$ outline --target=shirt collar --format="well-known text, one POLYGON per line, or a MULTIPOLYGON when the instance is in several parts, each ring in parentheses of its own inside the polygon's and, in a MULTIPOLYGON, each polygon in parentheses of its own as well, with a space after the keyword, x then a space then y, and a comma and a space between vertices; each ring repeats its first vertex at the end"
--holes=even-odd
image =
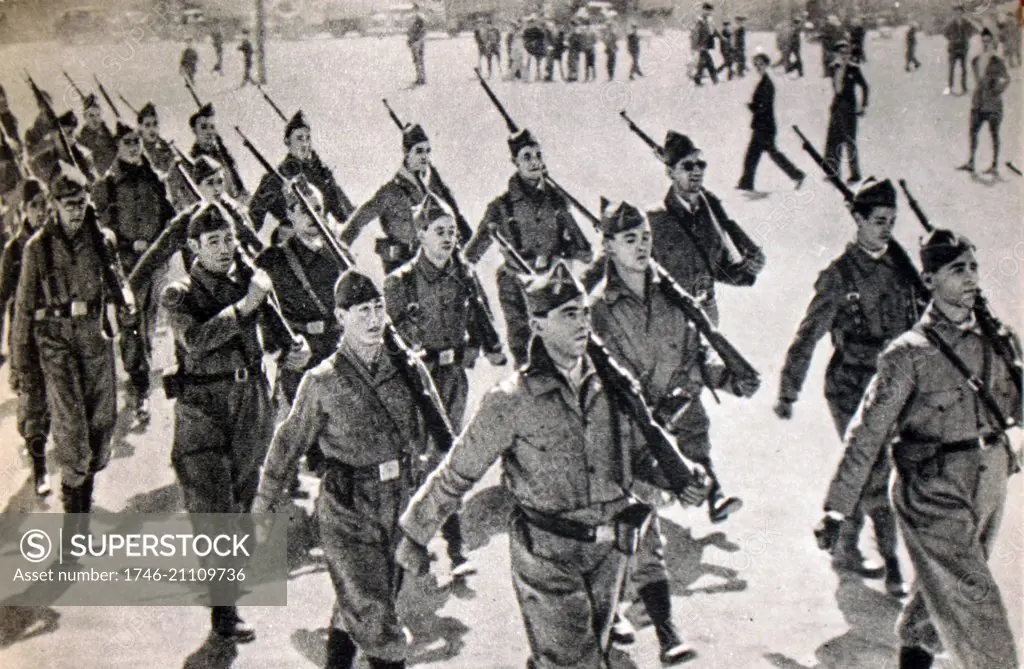
POLYGON ((967 319, 961 323, 955 323, 951 321, 941 309, 939 309, 933 301, 929 304, 924 313, 921 320, 923 325, 931 327, 935 329, 945 331, 951 334, 965 334, 971 332, 981 334, 975 315, 972 311, 967 319))
POLYGON ((606 270, 606 280, 603 295, 604 300, 609 304, 613 304, 619 300, 625 298, 631 298, 643 301, 647 290, 650 290, 651 285, 660 283, 660 278, 650 270, 647 271, 646 278, 645 295, 638 296, 628 287, 618 271, 615 267, 613 262, 609 260, 606 270))
POLYGON ((856 246, 863 254, 876 261, 880 260, 889 252, 889 244, 887 243, 885 247, 878 251, 872 251, 857 243, 856 246))
POLYGON ((543 343, 539 337, 534 337, 530 345, 529 360, 522 370, 522 375, 527 381, 527 386, 533 396, 537 396, 561 388, 572 391, 573 395, 578 395, 578 390, 586 385, 587 380, 595 371, 589 357, 585 355, 582 362, 583 366, 579 375, 580 381, 578 388, 570 381, 561 369, 555 364, 543 343))
POLYGON ((453 265, 452 259, 450 257, 443 267, 438 267, 431 261, 427 257, 421 247, 417 252, 415 261, 415 265, 418 272, 422 274, 427 281, 432 283, 447 275, 452 271, 453 265))

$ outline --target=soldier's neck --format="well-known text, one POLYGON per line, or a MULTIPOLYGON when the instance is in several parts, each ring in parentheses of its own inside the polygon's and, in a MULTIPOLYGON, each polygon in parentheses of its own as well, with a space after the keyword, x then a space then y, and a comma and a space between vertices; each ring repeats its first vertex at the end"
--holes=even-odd
POLYGON ((646 285, 646 271, 640 271, 630 268, 626 268, 616 265, 616 269, 620 278, 629 290, 642 299, 645 297, 646 285))
POLYGON ((970 308, 960 305, 950 303, 935 297, 935 307, 949 320, 955 325, 960 325, 966 322, 971 318, 972 312, 970 308))
POLYGON ((376 342, 368 344, 349 339, 347 343, 356 356, 367 368, 371 368, 376 362, 379 356, 382 346, 380 342, 376 342))

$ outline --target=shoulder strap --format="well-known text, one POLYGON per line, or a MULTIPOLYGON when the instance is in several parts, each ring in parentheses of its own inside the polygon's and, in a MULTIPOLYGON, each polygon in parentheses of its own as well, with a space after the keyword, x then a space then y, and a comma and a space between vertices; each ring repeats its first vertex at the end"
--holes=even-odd
POLYGON ((922 330, 927 339, 949 360, 964 378, 971 389, 1003 430, 1008 429, 1011 425, 992 396, 986 384, 974 374, 964 361, 959 357, 948 343, 932 328, 928 326, 923 326, 922 330))
POLYGON ((512 242, 515 247, 516 251, 521 252, 523 247, 521 233, 519 223, 514 216, 514 207, 508 190, 501 197, 502 202, 505 212, 505 217, 509 227, 512 238, 512 242))
POLYGON ((313 288, 297 256, 288 244, 281 244, 281 248, 289 267, 293 274, 298 280, 310 299, 324 316, 330 316, 331 312, 323 303, 313 288))

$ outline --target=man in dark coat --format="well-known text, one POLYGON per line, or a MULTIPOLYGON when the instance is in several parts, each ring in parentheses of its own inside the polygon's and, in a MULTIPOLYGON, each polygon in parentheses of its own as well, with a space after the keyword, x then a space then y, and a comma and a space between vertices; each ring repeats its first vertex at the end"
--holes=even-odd
POLYGON ((697 68, 694 78, 697 87, 702 85, 703 74, 706 70, 713 83, 718 85, 717 72, 710 52, 714 47, 715 39, 719 37, 711 16, 714 7, 709 3, 703 3, 702 8, 702 15, 695 27, 695 35, 694 39, 698 56, 697 68))
POLYGON ((252 75, 252 71, 254 52, 254 48, 249 38, 249 31, 246 29, 242 31, 242 39, 238 49, 242 53, 243 59, 243 78, 240 87, 243 87, 250 83, 257 84, 252 75))
POLYGON ((854 183, 861 180, 860 160, 857 138, 858 117, 865 115, 868 104, 869 87, 858 65, 852 62, 849 42, 844 39, 835 44, 835 59, 832 71, 832 82, 834 94, 830 109, 830 115, 824 155, 829 170, 838 178, 842 178, 843 152, 850 167, 849 183, 854 183), (857 88, 861 88, 862 96, 858 102, 857 88))
POLYGON ((113 163, 118 151, 116 139, 104 122, 98 98, 94 94, 90 94, 83 101, 85 124, 79 132, 76 138, 77 142, 89 150, 93 161, 97 176, 102 177, 113 163))
POLYGON ((755 90, 752 101, 747 105, 753 116, 751 124, 752 134, 744 161, 744 171, 737 188, 746 191, 753 191, 757 166, 763 153, 767 152, 769 156, 796 184, 796 188, 800 187, 806 175, 789 160, 777 147, 775 142, 777 130, 774 112, 774 102, 775 92, 774 85, 768 73, 770 60, 767 55, 760 53, 753 58, 753 63, 761 78, 755 90))
POLYGON ((640 45, 641 41, 639 36, 636 22, 632 21, 627 36, 627 50, 630 55, 631 63, 629 79, 633 80, 635 76, 644 76, 640 68, 640 45))
POLYGON ((745 16, 737 16, 736 19, 737 26, 733 36, 733 60, 737 69, 737 73, 740 78, 744 77, 747 69, 746 58, 746 37, 745 16))

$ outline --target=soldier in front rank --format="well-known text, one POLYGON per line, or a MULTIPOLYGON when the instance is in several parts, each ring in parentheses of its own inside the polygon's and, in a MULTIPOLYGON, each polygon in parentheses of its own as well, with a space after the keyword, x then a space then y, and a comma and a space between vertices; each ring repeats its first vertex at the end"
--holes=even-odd
MULTIPOLYGON (((325 210, 339 223, 343 223, 354 210, 354 206, 338 184, 332 172, 321 160, 311 143, 311 127, 302 112, 298 111, 290 120, 284 129, 284 142, 288 149, 288 154, 278 167, 278 171, 284 178, 289 180, 301 175, 323 195, 325 210)), ((262 229, 268 212, 280 223, 287 225, 289 218, 286 212, 287 204, 284 199, 288 189, 283 189, 279 179, 271 173, 265 173, 250 202, 250 216, 258 232, 262 229)))
MULTIPOLYGON (((531 650, 530 667, 607 667, 610 627, 629 558, 650 515, 650 507, 630 495, 635 480, 645 480, 660 487, 669 487, 630 414, 625 413, 612 387, 586 351, 591 326, 584 290, 561 261, 551 271, 534 279, 526 289, 533 337, 528 364, 490 391, 448 455, 417 492, 400 520, 404 536, 398 548, 398 563, 416 574, 427 570, 426 544, 473 486, 499 458, 502 462, 502 480, 516 507, 509 527, 512 577, 531 650)), ((695 482, 677 491, 684 504, 696 504, 706 495, 708 489, 695 482)), ((691 471, 677 452, 678 465, 691 471)))
POLYGON ((737 223, 728 217, 720 200, 702 187, 707 164, 702 153, 687 136, 669 131, 666 136, 662 158, 666 165, 666 172, 672 183, 664 199, 664 208, 648 212, 653 235, 658 241, 653 250, 654 257, 685 290, 700 299, 712 322, 717 325, 719 316, 714 284, 718 282, 742 286, 753 285, 765 262, 765 255, 742 230, 737 223))
POLYGON ((224 167, 227 179, 226 190, 232 199, 243 201, 247 201, 249 197, 237 168, 235 160, 228 151, 216 129, 214 109, 212 103, 206 103, 195 112, 189 119, 189 124, 197 138, 190 152, 191 157, 196 159, 203 155, 211 157, 224 167))
POLYGON ((98 98, 95 94, 88 94, 83 102, 85 124, 78 133, 76 138, 78 143, 87 148, 91 153, 97 175, 102 178, 113 163, 118 153, 117 139, 103 121, 102 112, 98 98))
POLYGON ((181 176, 177 172, 174 167, 178 158, 170 143, 161 137, 159 119, 156 109, 152 102, 148 102, 137 112, 137 126, 140 131, 143 151, 151 166, 166 184, 168 197, 175 210, 179 211, 188 205, 190 198, 187 185, 183 183, 181 176))
MULTIPOLYGON (((265 299, 274 286, 267 274, 240 261, 230 217, 218 203, 206 202, 190 218, 187 230, 188 244, 196 259, 185 279, 166 285, 161 296, 161 305, 167 311, 174 337, 178 371, 164 380, 169 399, 176 399, 172 462, 196 531, 201 531, 209 514, 250 513, 257 490, 259 471, 273 432, 273 411, 262 360, 264 350, 283 352, 279 365, 292 370, 303 369, 311 352, 304 339, 292 341, 280 327, 267 329, 261 345, 257 324, 268 317, 265 299)), ((238 582, 220 582, 210 586, 212 632, 235 642, 253 641, 256 632, 240 618, 237 610, 238 582)))
MULTIPOLYGON (((56 215, 41 226, 25 245, 16 295, 11 339, 12 371, 20 378, 29 378, 36 363, 41 366, 50 416, 56 459, 61 468, 63 507, 66 514, 88 514, 91 509, 95 475, 109 464, 110 442, 116 419, 116 387, 113 345, 105 319, 107 302, 111 297, 104 282, 105 262, 117 262, 115 250, 109 247, 96 225, 96 212, 88 200, 87 179, 77 168, 60 161, 49 186, 56 208, 56 215)), ((82 515, 68 517, 69 529, 82 531, 85 521, 82 515)))
MULTIPOLYGON (((547 183, 544 176, 545 166, 539 141, 525 128, 509 138, 508 143, 516 173, 510 178, 507 191, 489 203, 483 219, 465 250, 467 261, 476 264, 492 244, 494 234, 500 234, 535 271, 546 271, 559 259, 576 260, 586 263, 594 260, 591 247, 569 210, 567 201, 547 183)), ((519 278, 507 260, 497 271, 499 299, 505 319, 509 350, 517 366, 526 363, 530 333, 527 308, 519 278)))
MULTIPOLYGON (((103 178, 93 186, 92 193, 101 225, 114 233, 125 276, 130 274, 137 262, 174 216, 175 212, 167 197, 166 187, 142 151, 140 135, 136 129, 119 122, 116 128, 117 159, 103 178)), ((120 349, 123 363, 129 378, 129 390, 125 405, 133 415, 133 429, 142 428, 150 419, 148 400, 150 389, 150 363, 153 331, 156 324, 160 278, 150 279, 147 290, 135 294, 139 311, 138 327, 120 333, 120 349)))
MULTIPOLYGON (((376 240, 375 251, 381 258, 385 275, 413 258, 419 246, 411 211, 424 199, 427 190, 437 194, 448 203, 454 201, 450 191, 430 162, 431 148, 430 141, 422 127, 417 124, 406 125, 402 136, 403 162, 393 178, 380 187, 376 193, 352 214, 340 236, 343 243, 351 246, 367 224, 377 219, 385 237, 376 240)), ((473 231, 465 220, 458 220, 459 244, 467 243, 473 231)))
MULTIPOLYGON (((897 194, 890 180, 866 186, 857 193, 851 207, 857 228, 855 241, 821 273, 815 285, 815 293, 786 356, 775 413, 781 418, 790 420, 818 341, 829 332, 835 350, 826 372, 825 397, 841 440, 876 369, 878 356, 888 344, 913 326, 928 295, 904 249, 891 238, 896 214, 897 194)), ((892 466, 887 454, 881 451, 855 512, 848 515, 833 564, 837 567, 875 578, 885 573, 887 591, 894 596, 906 595, 897 554, 897 539, 895 522, 886 489, 892 466), (885 563, 885 570, 867 568, 857 542, 866 516, 871 517, 878 549, 885 563)))
MULTIPOLYGON (((490 317, 479 300, 486 299, 469 267, 458 257, 455 215, 431 194, 413 213, 420 247, 415 258, 390 274, 385 280, 384 291, 388 313, 393 323, 406 338, 424 349, 426 363, 456 432, 460 430, 465 412, 469 386, 465 368, 473 366, 482 349, 493 365, 505 365, 501 342, 491 327, 489 340, 485 323, 490 317)), ((467 560, 462 550, 462 536, 458 516, 452 515, 442 528, 454 575, 465 574, 467 560)), ((435 453, 435 458, 428 466, 435 465, 443 454, 435 453)))
MULTIPOLYGON (((40 496, 49 495, 51 488, 46 463, 46 442, 50 429, 50 417, 48 409, 45 385, 38 348, 34 339, 30 338, 25 350, 27 357, 19 362, 19 371, 10 373, 10 383, 18 398, 17 426, 32 462, 35 491, 40 496)), ((21 197, 21 225, 15 236, 5 245, 0 262, 0 305, 6 311, 8 305, 15 295, 21 271, 24 249, 30 237, 44 225, 50 214, 47 203, 48 195, 42 182, 30 177, 23 183, 21 197)), ((13 326, 9 336, 13 339, 13 326)))
MULTIPOLYGON (((594 291, 593 327, 615 359, 624 365, 639 381, 660 423, 676 436, 682 453, 702 465, 714 480, 709 454, 709 419, 699 398, 704 378, 716 388, 728 387, 740 396, 750 396, 757 387, 731 380, 723 365, 711 363, 695 328, 676 305, 649 265, 653 240, 649 223, 640 211, 627 203, 605 206, 601 216, 605 252, 609 259, 603 283, 594 291)), ((671 619, 670 585, 664 557, 665 541, 656 515, 640 542, 633 578, 641 599, 655 626, 662 664, 674 664, 689 659, 695 652, 682 641, 671 619)), ((737 497, 725 500, 716 484, 708 501, 711 520, 718 523, 741 506, 737 497)), ((659 491, 638 481, 634 490, 650 504, 658 504, 659 491)))
POLYGON ((304 451, 318 443, 326 458, 322 489, 317 505, 321 536, 331 578, 337 594, 327 645, 327 669, 349 669, 354 666, 357 649, 366 655, 371 669, 404 669, 407 643, 394 606, 402 576, 394 557, 400 534, 397 520, 410 499, 421 470, 419 462, 427 447, 427 434, 416 388, 402 369, 407 363, 401 352, 389 351, 383 340, 387 320, 385 303, 377 287, 365 276, 351 269, 340 277, 334 289, 334 314, 344 332, 336 352, 304 376, 290 414, 278 427, 265 462, 256 507, 257 511, 273 512, 284 502, 289 479, 304 451))
POLYGON ((1004 509, 1008 476, 1019 471, 1019 455, 1013 451, 1005 431, 1021 421, 1020 341, 978 305, 979 267, 970 241, 947 230, 935 229, 921 247, 923 280, 931 292, 932 302, 915 326, 890 344, 879 359, 878 368, 846 434, 844 456, 833 479, 824 505, 826 516, 815 531, 821 548, 834 549, 844 519, 853 516, 879 454, 897 436, 891 448, 897 474, 891 488, 892 502, 917 579, 898 623, 899 669, 930 669, 935 655, 945 651, 957 668, 980 669, 1019 667, 1014 637, 1000 593, 988 564, 1004 509))

